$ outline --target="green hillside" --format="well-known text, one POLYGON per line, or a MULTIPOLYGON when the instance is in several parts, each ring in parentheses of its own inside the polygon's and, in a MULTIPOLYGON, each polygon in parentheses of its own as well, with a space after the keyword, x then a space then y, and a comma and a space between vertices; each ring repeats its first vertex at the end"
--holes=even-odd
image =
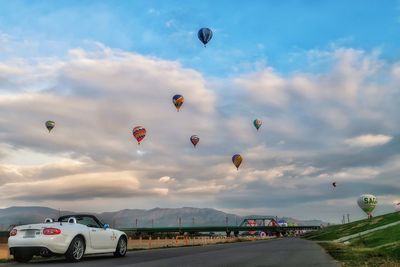
POLYGON ((310 240, 323 241, 335 240, 342 237, 354 234, 371 229, 399 221, 400 221, 400 212, 392 213, 374 217, 370 220, 366 219, 352 222, 347 224, 329 226, 321 230, 316 232, 312 232, 304 237, 310 240))
POLYGON ((353 222, 348 224, 331 226, 316 232, 308 234, 305 238, 312 240, 321 241, 319 244, 332 256, 337 260, 341 262, 343 266, 400 266, 400 224, 394 225, 383 229, 373 230, 375 228, 398 222, 400 221, 400 212, 375 217, 370 220, 362 220, 353 222), (343 243, 333 241, 345 236, 355 235, 353 238, 347 240, 343 243), (372 230, 372 232, 356 235, 366 230, 372 230))
POLYGON ((400 224, 398 225, 392 226, 388 228, 376 231, 350 240, 351 246, 354 247, 362 247, 369 248, 386 247, 384 248, 395 246, 400 246, 400 224))

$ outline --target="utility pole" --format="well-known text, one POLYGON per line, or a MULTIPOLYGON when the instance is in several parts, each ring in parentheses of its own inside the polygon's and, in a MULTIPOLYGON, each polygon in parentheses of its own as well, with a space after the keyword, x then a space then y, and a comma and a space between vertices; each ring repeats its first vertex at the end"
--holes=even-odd
POLYGON ((228 226, 228 216, 226 216, 226 226, 228 226))
POLYGON ((349 224, 350 222, 350 214, 347 214, 347 220, 349 224))
POLYGON ((135 226, 137 229, 138 225, 138 219, 136 217, 135 222, 135 226))
POLYGON ((181 217, 179 217, 179 228, 181 228, 181 217))
POLYGON ((154 227, 154 219, 151 220, 152 226, 153 229, 154 227))
POLYGON ((192 226, 196 225, 195 224, 195 218, 193 216, 192 221, 192 226))
POLYGON ((343 215, 342 220, 342 224, 345 224, 345 215, 343 215))

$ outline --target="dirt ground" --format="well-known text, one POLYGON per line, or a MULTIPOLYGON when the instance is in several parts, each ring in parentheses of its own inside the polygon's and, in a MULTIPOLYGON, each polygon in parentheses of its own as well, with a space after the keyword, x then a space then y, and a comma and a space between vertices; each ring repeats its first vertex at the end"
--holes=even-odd
MULTIPOLYGON (((205 245, 221 243, 228 243, 242 241, 250 240, 254 240, 261 239, 258 237, 242 237, 238 238, 232 237, 228 238, 223 236, 217 237, 194 237, 178 236, 175 238, 167 238, 137 239, 128 239, 128 249, 147 249, 165 247, 188 246, 201 245, 205 245)), ((6 259, 10 258, 7 244, 2 243, 4 244, 0 244, 0 259, 6 259)))
POLYGON ((9 257, 9 253, 7 244, 0 244, 0 259, 7 259, 9 257))

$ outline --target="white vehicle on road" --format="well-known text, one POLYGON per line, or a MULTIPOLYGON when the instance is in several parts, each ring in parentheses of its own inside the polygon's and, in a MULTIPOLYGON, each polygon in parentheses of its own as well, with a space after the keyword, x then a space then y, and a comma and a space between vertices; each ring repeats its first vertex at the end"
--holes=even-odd
POLYGON ((10 232, 10 236, 8 240, 8 246, 10 250, 10 254, 13 255, 15 260, 19 262, 27 262, 31 260, 34 255, 49 257, 55 255, 64 255, 70 261, 80 261, 84 255, 102 253, 114 253, 114 256, 119 257, 125 256, 127 249, 127 235, 121 231, 109 228, 109 224, 102 224, 95 216, 91 215, 82 214, 80 215, 70 215, 60 217, 57 221, 47 218, 44 223, 16 226, 10 232))

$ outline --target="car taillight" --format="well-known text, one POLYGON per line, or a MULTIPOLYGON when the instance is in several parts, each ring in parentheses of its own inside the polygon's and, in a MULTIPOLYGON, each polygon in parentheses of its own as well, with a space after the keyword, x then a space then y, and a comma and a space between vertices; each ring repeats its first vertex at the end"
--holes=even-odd
POLYGON ((61 230, 57 228, 47 228, 43 229, 43 234, 46 235, 57 235, 61 233, 61 230))
POLYGON ((11 236, 15 236, 17 234, 17 230, 16 229, 12 229, 9 234, 11 236))

